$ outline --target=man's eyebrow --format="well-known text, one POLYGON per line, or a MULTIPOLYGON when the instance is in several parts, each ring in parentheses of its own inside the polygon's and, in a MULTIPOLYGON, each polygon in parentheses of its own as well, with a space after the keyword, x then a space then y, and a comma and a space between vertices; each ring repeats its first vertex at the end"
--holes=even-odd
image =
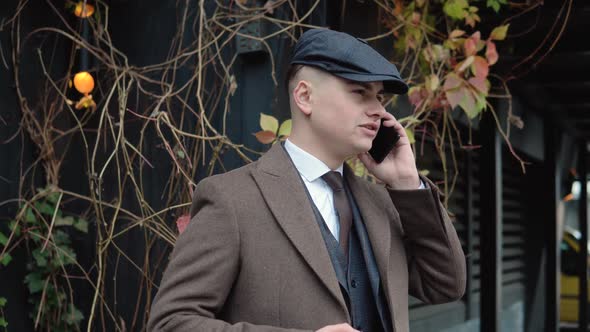
MULTIPOLYGON (((368 90, 372 90, 372 89, 370 84, 365 82, 351 81, 347 81, 347 84, 350 85, 358 85, 368 90)), ((384 89, 381 89, 381 90, 376 93, 378 94, 384 94, 384 89)))

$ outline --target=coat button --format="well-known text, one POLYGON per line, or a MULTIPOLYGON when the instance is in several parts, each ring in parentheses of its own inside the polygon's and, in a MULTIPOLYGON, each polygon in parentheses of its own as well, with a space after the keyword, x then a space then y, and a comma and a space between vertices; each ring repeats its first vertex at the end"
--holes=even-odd
POLYGON ((352 288, 356 288, 357 284, 356 280, 352 280, 351 283, 352 288))

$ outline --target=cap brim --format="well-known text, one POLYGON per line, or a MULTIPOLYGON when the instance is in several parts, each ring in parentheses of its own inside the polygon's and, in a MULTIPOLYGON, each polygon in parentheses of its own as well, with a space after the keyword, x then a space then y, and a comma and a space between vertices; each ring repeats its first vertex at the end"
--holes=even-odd
POLYGON ((364 82, 383 82, 384 88, 384 92, 388 93, 399 94, 406 94, 409 89, 408 85, 400 78, 394 76, 388 75, 373 74, 357 73, 342 73, 332 72, 331 74, 353 81, 364 82))

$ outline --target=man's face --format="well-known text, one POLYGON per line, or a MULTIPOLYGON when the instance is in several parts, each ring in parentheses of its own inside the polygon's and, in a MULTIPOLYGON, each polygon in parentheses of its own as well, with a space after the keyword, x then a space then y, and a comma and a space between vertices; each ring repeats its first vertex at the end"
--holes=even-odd
POLYGON ((314 134, 318 138, 330 154, 343 158, 358 154, 369 150, 380 126, 380 120, 385 112, 382 102, 383 82, 369 82, 371 83, 349 81, 332 75, 328 75, 319 86, 313 86, 312 101, 312 111, 310 121, 314 134))

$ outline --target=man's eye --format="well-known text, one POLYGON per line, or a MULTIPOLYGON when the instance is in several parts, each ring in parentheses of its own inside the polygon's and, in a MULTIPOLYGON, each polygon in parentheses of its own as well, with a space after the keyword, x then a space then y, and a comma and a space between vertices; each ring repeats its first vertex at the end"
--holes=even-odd
POLYGON ((360 95, 363 96, 365 95, 365 90, 355 90, 352 92, 360 95))

